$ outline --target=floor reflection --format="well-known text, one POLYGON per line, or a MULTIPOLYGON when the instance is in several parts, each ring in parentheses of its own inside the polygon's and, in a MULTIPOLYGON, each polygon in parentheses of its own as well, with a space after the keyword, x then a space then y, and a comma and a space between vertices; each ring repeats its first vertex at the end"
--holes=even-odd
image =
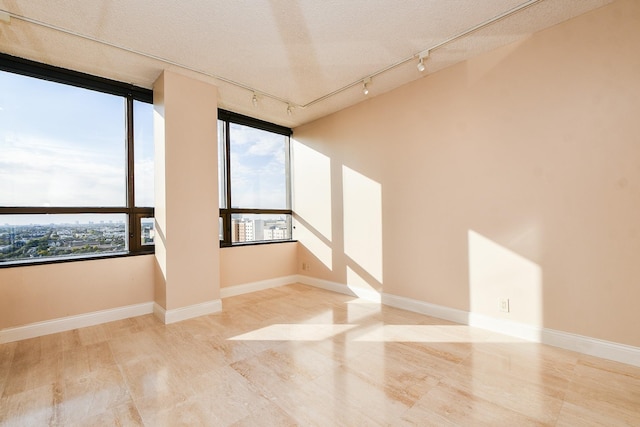
POLYGON ((302 285, 292 285, 224 299, 224 312, 165 326, 149 315, 33 339, 0 345, 0 426, 47 425, 290 425, 591 425, 640 425, 640 368, 599 359, 548 346, 518 340, 490 332, 302 285))

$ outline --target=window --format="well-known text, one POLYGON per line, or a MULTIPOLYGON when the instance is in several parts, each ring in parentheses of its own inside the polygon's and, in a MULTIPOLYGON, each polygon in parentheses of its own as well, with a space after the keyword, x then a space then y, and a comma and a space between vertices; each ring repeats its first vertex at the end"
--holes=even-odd
POLYGON ((112 81, 0 54, 0 184, 0 266, 100 256, 153 252, 153 111, 151 91, 112 81))
POLYGON ((289 165, 289 145, 290 129, 221 110, 219 114, 219 180, 220 208, 219 230, 221 246, 240 244, 291 240, 292 219, 289 165))

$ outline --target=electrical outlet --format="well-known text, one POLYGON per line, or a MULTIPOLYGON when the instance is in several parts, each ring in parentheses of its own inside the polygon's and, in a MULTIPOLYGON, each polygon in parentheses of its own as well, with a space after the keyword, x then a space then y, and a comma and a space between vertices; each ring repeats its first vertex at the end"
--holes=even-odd
POLYGON ((506 312, 506 313, 510 312, 509 301, 509 299, 507 298, 501 298, 500 301, 500 311, 502 312, 506 312))
POLYGON ((310 269, 310 264, 307 262, 303 262, 302 265, 302 270, 305 271, 309 271, 310 269))

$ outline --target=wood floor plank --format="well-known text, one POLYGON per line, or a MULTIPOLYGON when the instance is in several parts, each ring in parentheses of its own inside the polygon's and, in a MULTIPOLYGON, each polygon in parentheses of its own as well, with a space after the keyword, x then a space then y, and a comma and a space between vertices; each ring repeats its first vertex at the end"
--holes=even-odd
POLYGON ((243 426, 376 426, 543 425, 547 426, 640 425, 640 368, 521 340, 299 284, 295 284, 224 299, 222 312, 167 325, 148 315, 17 342, 0 345, 0 425, 112 425, 157 426, 190 425, 243 426))

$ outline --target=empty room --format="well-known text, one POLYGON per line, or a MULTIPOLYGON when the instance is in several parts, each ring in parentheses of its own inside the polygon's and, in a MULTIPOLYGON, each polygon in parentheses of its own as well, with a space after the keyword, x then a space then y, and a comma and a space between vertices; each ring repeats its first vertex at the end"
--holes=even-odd
POLYGON ((328 1, 0 0, 0 426, 194 426, 477 426, 636 426, 640 424, 640 4, 637 0, 374 0, 328 1))

